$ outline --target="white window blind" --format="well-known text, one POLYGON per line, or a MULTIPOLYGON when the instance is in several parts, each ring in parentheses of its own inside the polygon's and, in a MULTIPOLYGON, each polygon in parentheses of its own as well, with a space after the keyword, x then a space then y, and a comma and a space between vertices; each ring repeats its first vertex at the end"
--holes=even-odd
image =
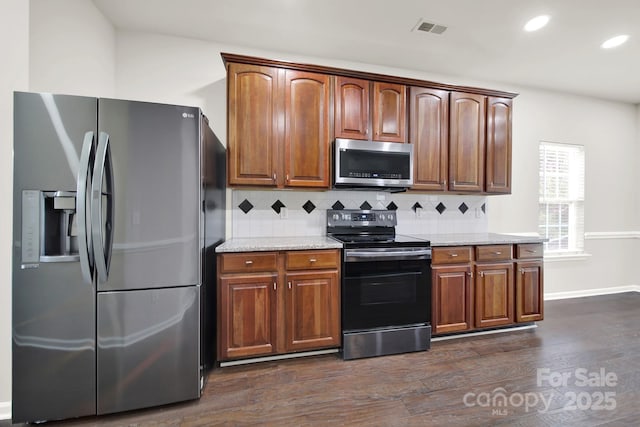
POLYGON ((570 254, 583 252, 584 248, 584 147, 580 145, 563 144, 541 141, 539 148, 539 172, 540 176, 539 199, 539 234, 549 240, 545 244, 545 250, 551 253, 563 253, 570 254))

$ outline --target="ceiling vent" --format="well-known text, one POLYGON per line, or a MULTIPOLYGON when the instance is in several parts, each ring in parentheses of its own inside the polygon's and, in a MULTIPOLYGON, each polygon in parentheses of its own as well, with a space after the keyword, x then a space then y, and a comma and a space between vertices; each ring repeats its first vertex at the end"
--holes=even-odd
POLYGON ((447 30, 446 26, 433 23, 424 21, 420 19, 417 24, 414 28, 414 32, 416 30, 431 33, 437 34, 439 35, 443 33, 447 30))

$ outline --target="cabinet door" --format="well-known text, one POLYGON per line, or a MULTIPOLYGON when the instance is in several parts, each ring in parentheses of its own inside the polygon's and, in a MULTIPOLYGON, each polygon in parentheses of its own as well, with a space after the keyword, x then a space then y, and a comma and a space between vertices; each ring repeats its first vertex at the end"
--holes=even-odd
POLYGON ((285 164, 285 186, 329 188, 329 148, 330 144, 329 123, 329 117, 330 85, 329 76, 315 73, 287 70, 285 74, 285 126, 284 130, 285 164))
POLYGON ((365 140, 369 139, 369 126, 370 82, 366 80, 344 77, 337 77, 335 88, 335 137, 338 138, 365 140))
POLYGON ((472 312, 472 306, 471 301, 473 300, 472 277, 470 265, 460 265, 458 266, 433 266, 432 271, 432 310, 433 314, 432 325, 435 334, 468 330, 473 327, 472 312))
POLYGON ((228 69, 228 180, 230 184, 275 186, 277 182, 277 169, 281 136, 279 123, 280 99, 278 78, 280 70, 273 68, 231 63, 228 69))
POLYGON ((486 192, 491 193, 511 193, 511 155, 512 139, 511 128, 512 100, 507 98, 487 97, 487 104, 486 178, 486 192))
POLYGON ((327 347, 339 346, 341 342, 340 319, 340 298, 338 276, 338 271, 334 271, 306 273, 308 272, 290 273, 286 275, 287 288, 286 307, 286 351, 293 351, 308 350, 327 347))
POLYGON ((482 264, 476 265, 475 313, 475 326, 479 328, 490 327, 510 324, 514 322, 514 295, 513 262, 506 263, 482 264))
POLYGON ((447 190, 448 160, 448 133, 449 119, 448 115, 449 93, 445 91, 418 87, 411 87, 410 92, 410 133, 409 142, 414 145, 414 182, 413 189, 422 190, 443 191, 447 190))
POLYGON ((516 320, 519 322, 527 322, 543 320, 543 260, 527 261, 516 263, 517 274, 516 285, 516 320))
POLYGON ((485 139, 485 97, 481 95, 470 94, 458 92, 451 92, 450 99, 450 137, 449 142, 450 152, 449 175, 449 191, 480 192, 484 191, 485 139))
POLYGON ((395 142, 406 143, 406 86, 398 84, 375 82, 373 84, 373 118, 372 122, 373 130, 373 139, 377 141, 395 142))
POLYGON ((275 318, 277 283, 276 282, 277 275, 275 274, 221 276, 219 285, 218 320, 219 339, 218 346, 218 352, 219 360, 223 360, 242 357, 265 355, 275 352, 275 339, 276 335, 275 318))

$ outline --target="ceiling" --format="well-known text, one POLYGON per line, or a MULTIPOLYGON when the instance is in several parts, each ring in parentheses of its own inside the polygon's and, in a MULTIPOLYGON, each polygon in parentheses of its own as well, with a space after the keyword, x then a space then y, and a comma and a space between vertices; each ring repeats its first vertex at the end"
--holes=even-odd
POLYGON ((555 90, 638 104, 640 99, 640 5, 636 0, 372 0, 95 0, 95 4, 118 29, 151 32, 207 40, 234 45, 300 55, 372 64, 453 76, 460 78, 555 90), (527 20, 541 14, 548 14, 552 18, 546 27, 536 33, 525 33, 522 29, 527 20), (413 31, 420 19, 449 27, 442 35, 413 31), (603 50, 599 44, 617 34, 629 34, 629 42, 615 49, 603 50))

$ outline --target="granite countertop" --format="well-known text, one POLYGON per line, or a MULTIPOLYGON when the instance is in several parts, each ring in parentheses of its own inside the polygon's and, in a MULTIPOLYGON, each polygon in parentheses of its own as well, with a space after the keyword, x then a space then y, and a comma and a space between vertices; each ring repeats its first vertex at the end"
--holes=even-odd
POLYGON ((226 241, 216 248, 216 253, 241 252, 266 251, 293 250, 335 249, 341 249, 343 244, 329 237, 323 236, 312 236, 310 237, 269 237, 247 238, 233 238, 226 241))
MULTIPOLYGON (((309 237, 268 237, 246 238, 231 238, 216 248, 216 253, 242 252, 265 251, 294 250, 337 249, 342 248, 342 243, 327 236, 313 236, 309 237)), ((429 235, 411 234, 412 237, 429 240, 434 247, 449 246, 502 244, 543 243, 545 239, 535 236, 530 236, 490 233, 454 233, 450 234, 433 234, 429 235)))
POLYGON ((542 243, 546 240, 538 236, 529 236, 493 233, 452 233, 450 234, 436 234, 426 235, 412 234, 413 237, 425 239, 430 241, 432 246, 436 247, 441 246, 479 245, 500 244, 542 243))

